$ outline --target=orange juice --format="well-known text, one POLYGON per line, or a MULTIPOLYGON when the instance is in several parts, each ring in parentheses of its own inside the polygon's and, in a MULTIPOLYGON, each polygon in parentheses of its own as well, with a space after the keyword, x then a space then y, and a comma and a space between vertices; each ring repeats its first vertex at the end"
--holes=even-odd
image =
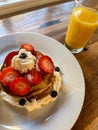
POLYGON ((68 47, 75 49, 83 48, 86 44, 94 32, 98 26, 98 13, 93 10, 89 8, 84 7, 80 6, 82 7, 78 7, 73 10, 70 21, 68 29, 66 36, 65 41, 68 47))

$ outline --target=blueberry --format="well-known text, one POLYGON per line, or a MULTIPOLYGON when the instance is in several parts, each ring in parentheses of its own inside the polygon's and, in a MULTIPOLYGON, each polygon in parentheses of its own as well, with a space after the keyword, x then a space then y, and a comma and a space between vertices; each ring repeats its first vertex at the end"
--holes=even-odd
POLYGON ((55 71, 60 72, 60 68, 57 66, 56 68, 55 66, 55 71))
POLYGON ((51 97, 53 97, 53 98, 57 96, 57 94, 58 94, 56 90, 53 90, 51 93, 51 97))
POLYGON ((24 53, 21 53, 19 57, 19 58, 23 58, 23 59, 27 57, 28 56, 24 53))
POLYGON ((24 104, 25 106, 26 100, 23 98, 22 98, 19 100, 19 104, 23 106, 24 104))

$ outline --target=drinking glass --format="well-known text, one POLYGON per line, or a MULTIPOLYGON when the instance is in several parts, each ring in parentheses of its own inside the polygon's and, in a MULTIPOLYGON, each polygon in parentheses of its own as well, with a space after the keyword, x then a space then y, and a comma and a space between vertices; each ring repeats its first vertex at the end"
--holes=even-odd
POLYGON ((75 0, 75 7, 72 12, 68 28, 65 39, 65 45, 69 48, 72 53, 77 53, 81 52, 86 45, 89 40, 97 28, 98 26, 98 0, 75 0))

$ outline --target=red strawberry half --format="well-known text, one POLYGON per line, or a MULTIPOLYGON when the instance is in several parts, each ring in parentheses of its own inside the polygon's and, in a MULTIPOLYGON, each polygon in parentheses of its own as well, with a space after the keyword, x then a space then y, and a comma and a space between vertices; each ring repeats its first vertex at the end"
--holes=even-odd
POLYGON ((20 49, 24 49, 31 52, 32 54, 36 54, 35 53, 34 47, 30 44, 24 43, 26 44, 22 44, 20 48, 20 49))
POLYGON ((14 52, 10 52, 6 57, 4 61, 4 63, 6 66, 10 66, 11 65, 11 61, 14 56, 18 54, 18 51, 12 51, 14 52))
POLYGON ((40 83, 43 79, 43 76, 41 72, 35 69, 33 69, 33 70, 29 72, 26 74, 26 78, 33 84, 31 85, 36 85, 40 83))
POLYGON ((54 72, 54 64, 52 60, 49 56, 43 56, 39 59, 38 64, 39 68, 44 72, 48 74, 50 74, 54 72))
POLYGON ((36 50, 35 53, 36 53, 36 57, 39 59, 43 56, 45 55, 41 52, 36 50))
POLYGON ((10 66, 8 67, 3 69, 1 73, 0 74, 0 81, 4 86, 9 87, 10 83, 17 77, 21 75, 18 71, 14 69, 10 66))
POLYGON ((31 88, 30 83, 26 78, 22 77, 18 77, 16 78, 12 81, 10 85, 10 89, 13 93, 14 95, 19 96, 23 96, 27 95, 30 91, 31 88))

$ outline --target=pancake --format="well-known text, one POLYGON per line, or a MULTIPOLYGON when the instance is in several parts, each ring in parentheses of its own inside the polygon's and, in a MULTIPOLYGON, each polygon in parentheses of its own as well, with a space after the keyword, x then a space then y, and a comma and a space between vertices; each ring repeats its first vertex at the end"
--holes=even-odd
POLYGON ((22 44, 19 50, 15 52, 15 51, 10 52, 6 57, 3 62, 4 62, 2 66, 1 64, 0 83, 0 94, 1 98, 9 103, 14 106, 16 106, 20 108, 24 108, 28 111, 30 112, 33 110, 38 109, 47 104, 51 102, 56 100, 60 91, 61 87, 62 78, 61 77, 61 72, 59 68, 57 69, 54 64, 53 60, 48 56, 36 50, 35 49, 32 45, 28 44, 22 44))
MULTIPOLYGON (((49 88, 48 88, 42 92, 37 91, 39 92, 38 96, 36 92, 35 96, 32 89, 32 93, 31 91, 29 96, 28 94, 26 97, 22 97, 12 96, 13 95, 6 93, 8 92, 3 91, 2 87, 3 88, 1 84, 0 88, 1 86, 0 94, 1 98, 6 101, 12 105, 20 108, 24 108, 28 111, 30 112, 36 109, 38 109, 51 102, 55 101, 57 99, 57 95, 56 97, 52 97, 51 94, 52 90, 56 90, 59 95, 59 92, 61 88, 61 76, 59 72, 54 72, 54 75, 55 79, 56 80, 52 81, 52 86, 49 88), (25 105, 20 105, 19 103, 20 99, 25 99, 26 101, 25 105)), ((46 78, 40 85, 44 84, 46 87, 46 85, 50 85, 50 83, 46 84, 47 80, 46 82, 46 78)))

